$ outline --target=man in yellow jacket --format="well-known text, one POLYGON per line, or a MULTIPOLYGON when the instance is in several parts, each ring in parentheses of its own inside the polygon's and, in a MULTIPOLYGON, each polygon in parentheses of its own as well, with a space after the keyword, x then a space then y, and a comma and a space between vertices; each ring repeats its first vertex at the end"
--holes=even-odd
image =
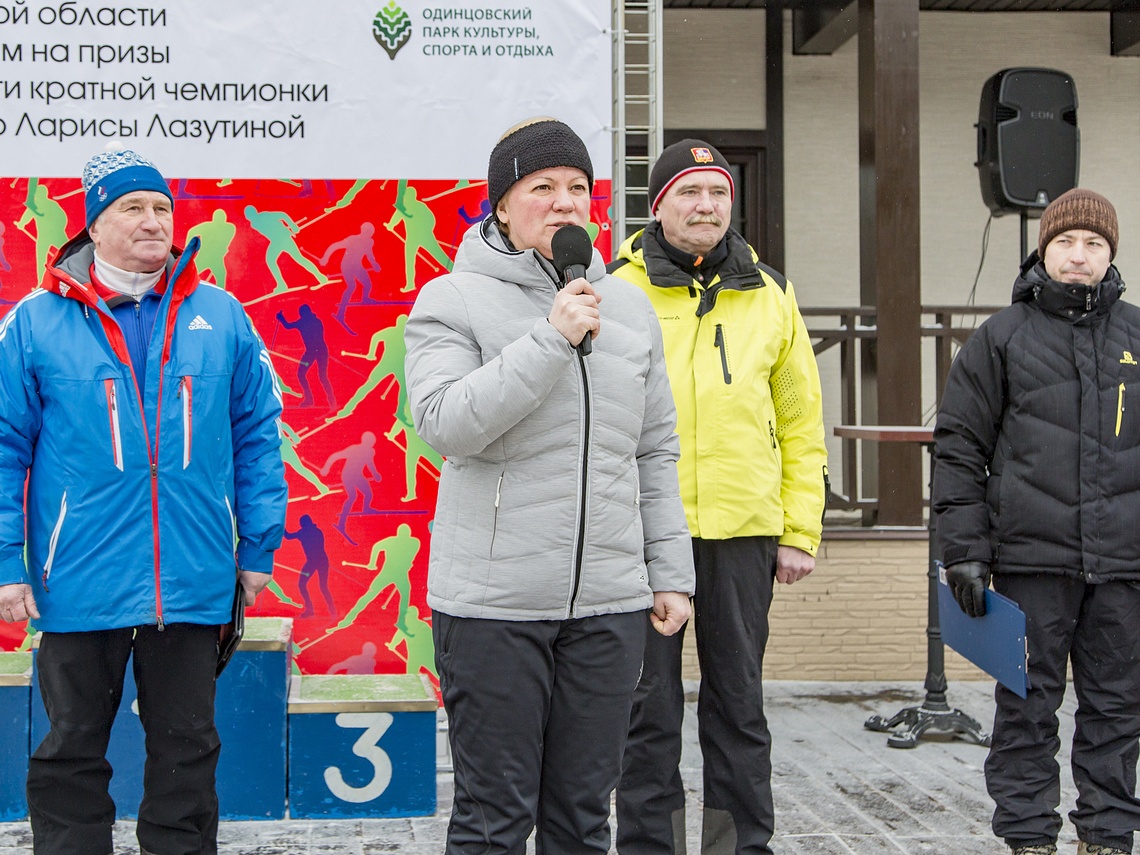
MULTIPOLYGON (((701 675, 698 717, 704 769, 703 855, 769 853, 774 824, 771 785, 770 736, 763 710, 762 667, 774 581, 791 585, 812 572, 821 534, 827 475, 820 384, 812 346, 789 280, 760 262, 754 249, 729 225, 734 188, 728 161, 709 143, 689 138, 666 148, 650 173, 649 200, 654 222, 624 242, 609 271, 642 287, 651 300, 663 330, 667 368, 678 412, 680 486, 693 543, 697 577, 694 610, 701 675)), ((685 852, 684 790, 679 771, 684 696, 681 678, 682 631, 669 638, 651 633, 635 701, 617 801, 619 855, 675 855, 685 852)))

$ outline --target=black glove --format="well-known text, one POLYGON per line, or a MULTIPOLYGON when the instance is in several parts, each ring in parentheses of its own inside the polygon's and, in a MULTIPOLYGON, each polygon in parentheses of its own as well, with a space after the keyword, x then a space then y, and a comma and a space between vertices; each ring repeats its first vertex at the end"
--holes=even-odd
POLYGON ((953 596, 962 610, 970 617, 982 617, 986 614, 985 591, 990 581, 990 569, 987 564, 976 561, 966 561, 946 568, 947 581, 953 596))

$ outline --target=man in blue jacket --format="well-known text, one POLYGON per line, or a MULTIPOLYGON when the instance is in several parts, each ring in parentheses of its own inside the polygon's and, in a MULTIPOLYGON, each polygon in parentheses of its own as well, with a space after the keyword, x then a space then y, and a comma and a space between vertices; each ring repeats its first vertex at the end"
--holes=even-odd
POLYGON ((111 773, 105 755, 131 652, 147 753, 137 835, 144 855, 215 854, 218 810, 214 775, 221 745, 214 724, 214 685, 220 625, 229 621, 236 573, 249 605, 268 582, 282 535, 287 497, 279 440, 280 393, 267 352, 240 304, 223 290, 199 282, 193 261, 197 238, 185 250, 173 249, 173 202, 168 185, 153 164, 127 149, 94 156, 83 171, 87 228, 58 251, 41 284, 0 320, 0 618, 10 622, 31 619, 42 633, 36 667, 51 729, 30 760, 27 791, 35 851, 44 855, 110 855, 115 806, 107 791, 111 773))

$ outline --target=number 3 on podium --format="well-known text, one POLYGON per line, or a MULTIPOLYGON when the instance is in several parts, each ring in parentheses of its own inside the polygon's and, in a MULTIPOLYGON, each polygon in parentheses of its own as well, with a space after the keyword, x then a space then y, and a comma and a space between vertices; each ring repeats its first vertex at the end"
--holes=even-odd
POLYGON ((342 801, 359 804, 374 800, 386 790, 392 779, 392 763, 387 753, 377 744, 393 722, 392 714, 384 712, 374 713, 339 713, 334 722, 343 729, 361 728, 365 730, 354 744, 352 750, 354 754, 371 763, 374 772, 372 780, 360 788, 346 783, 338 767, 332 766, 324 769, 324 780, 331 793, 342 801))

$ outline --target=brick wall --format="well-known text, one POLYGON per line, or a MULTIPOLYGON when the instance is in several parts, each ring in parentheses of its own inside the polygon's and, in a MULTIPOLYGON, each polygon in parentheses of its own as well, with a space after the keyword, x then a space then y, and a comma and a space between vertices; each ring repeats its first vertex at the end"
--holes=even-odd
MULTIPOLYGON (((869 530, 863 535, 825 533, 813 574, 792 586, 778 585, 771 611, 771 632, 765 660, 766 679, 922 681, 926 672, 927 581, 927 538, 919 533, 891 534, 869 530)), ((947 647, 944 653, 948 680, 988 680, 988 676, 947 647)), ((685 679, 697 679, 699 675, 693 632, 686 635, 685 679)))

